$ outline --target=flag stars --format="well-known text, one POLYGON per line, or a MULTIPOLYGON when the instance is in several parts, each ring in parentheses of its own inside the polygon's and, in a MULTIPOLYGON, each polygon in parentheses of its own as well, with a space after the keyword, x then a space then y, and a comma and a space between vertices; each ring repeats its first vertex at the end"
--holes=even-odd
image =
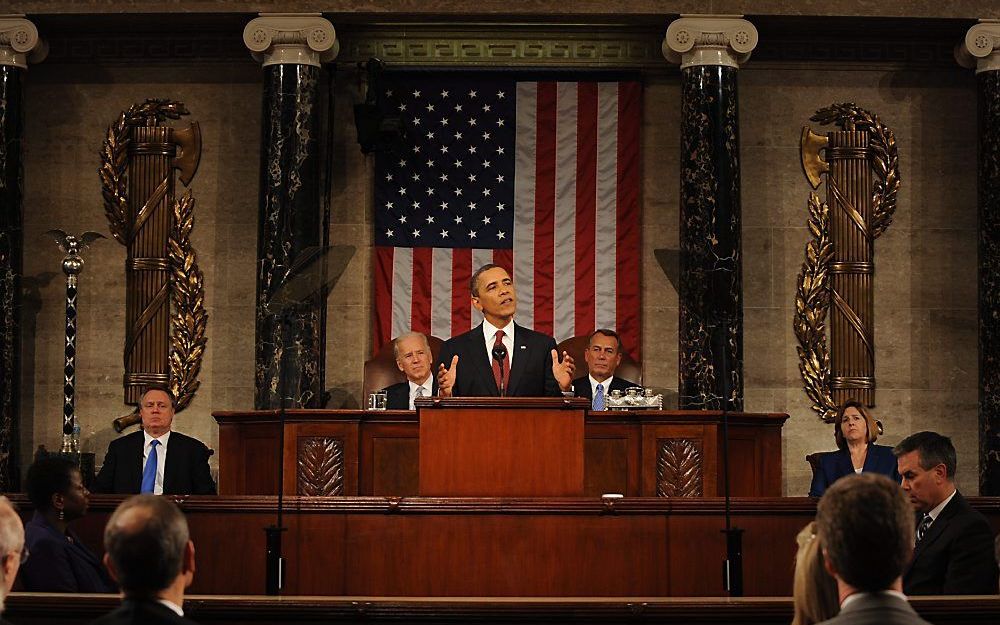
POLYGON ((469 153, 476 153, 477 149, 476 146, 472 145, 470 145, 468 149, 469 153))
POLYGON ((431 196, 434 195, 435 191, 436 190, 432 187, 427 187, 426 192, 427 196, 431 196))
POLYGON ((445 99, 449 97, 449 91, 447 90, 442 90, 440 94, 441 98, 445 99))
POLYGON ((434 216, 430 215, 429 214, 426 218, 426 222, 429 224, 435 223, 434 222, 434 216))
POLYGON ((435 161, 431 159, 430 159, 426 161, 426 167, 429 168, 433 168, 435 164, 435 161))
POLYGON ((400 223, 406 223, 407 219, 406 215, 401 215, 399 218, 400 223))
POLYGON ((449 119, 447 118, 442 118, 441 123, 442 126, 447 126, 449 123, 449 119))
POLYGON ((474 202, 470 202, 468 206, 470 211, 472 210, 476 210, 477 206, 478 205, 474 202))
POLYGON ((386 203, 386 209, 388 210, 392 210, 394 207, 394 203, 390 201, 386 203))
POLYGON ((405 103, 400 103, 398 107, 398 110, 401 112, 405 112, 407 109, 407 107, 405 103))
POLYGON ((498 239, 504 239, 505 237, 505 233, 502 231, 498 231, 497 236, 498 239))
POLYGON ((503 118, 499 118, 496 123, 498 127, 503 127, 504 125, 504 120, 503 118))
POLYGON ((418 210, 420 207, 420 202, 415 201, 412 203, 412 207, 414 210, 418 210))
POLYGON ((414 173, 412 176, 412 180, 415 181, 419 181, 420 179, 420 174, 418 173, 414 173))
POLYGON ((463 192, 464 191, 460 188, 456 188, 454 191, 456 196, 462 196, 463 192))
POLYGON ((457 224, 461 224, 463 220, 462 216, 456 216, 454 219, 455 223, 457 224))
POLYGON ((385 91, 385 96, 388 97, 392 97, 393 95, 393 90, 389 89, 385 91))
POLYGON ((433 131, 429 131, 425 135, 427 139, 434 139, 435 134, 433 131))
POLYGON ((503 91, 498 91, 497 94, 497 98, 500 99, 504 99, 505 97, 505 92, 503 91))
POLYGON ((400 187, 399 189, 399 193, 401 196, 405 196, 406 194, 406 188, 404 187, 400 187))
POLYGON ((393 176, 391 173, 387 173, 385 177, 385 180, 390 182, 393 180, 393 176))
POLYGON ((413 97, 415 98, 419 98, 421 95, 421 91, 419 90, 414 90, 413 93, 413 97))
POLYGON ((470 174, 468 177, 469 182, 476 182, 476 174, 470 174))
POLYGON ((477 91, 475 90, 470 90, 468 94, 468 97, 472 99, 476 98, 477 96, 477 91))
POLYGON ((392 238, 394 235, 394 231, 391 229, 387 229, 385 235, 388 238, 392 238))
POLYGON ((447 230, 443 229, 442 229, 440 233, 440 235, 442 238, 446 238, 449 236, 449 232, 447 230))
POLYGON ((505 179, 506 178, 502 175, 498 175, 496 178, 497 182, 499 183, 503 183, 505 179))
POLYGON ((428 103, 425 108, 428 112, 432 112, 436 109, 435 108, 434 104, 428 103))
POLYGON ((412 236, 415 238, 417 238, 420 236, 421 232, 419 229, 414 229, 412 232, 412 236))
POLYGON ((456 132, 455 134, 455 138, 456 140, 460 140, 463 139, 463 133, 461 132, 456 132))
POLYGON ((448 202, 443 202, 445 201, 441 202, 440 207, 441 210, 447 210, 449 205, 448 202))
POLYGON ((463 105, 461 104, 457 104, 454 109, 457 112, 462 112, 463 108, 463 105))
POLYGON ((415 126, 419 126, 422 122, 421 123, 421 118, 417 117, 412 120, 412 124, 415 126))
POLYGON ((422 148, 418 145, 414 145, 412 149, 413 153, 420 153, 421 149, 422 148))
POLYGON ((476 127, 475 126, 477 125, 477 120, 474 118, 469 118, 468 122, 470 126, 476 127))
POLYGON ((447 182, 448 180, 448 174, 446 173, 442 173, 440 176, 441 183, 442 182, 447 182))
POLYGON ((398 161, 398 166, 401 168, 405 168, 406 166, 406 160, 404 159, 400 159, 399 163, 398 161))
POLYGON ((456 160, 454 164, 455 167, 457 168, 461 168, 463 165, 461 160, 456 160))
POLYGON ((489 132, 484 132, 482 135, 482 137, 484 141, 488 141, 491 137, 491 133, 489 132))
POLYGON ((484 188, 483 192, 483 196, 485 197, 489 197, 491 193, 491 190, 488 188, 484 188))
POLYGON ((490 224, 491 220, 492 219, 488 216, 484 216, 482 220, 483 224, 490 224))
POLYGON ((501 155, 504 154, 504 147, 500 146, 498 146, 497 151, 497 153, 501 155))
POLYGON ((449 149, 447 145, 441 145, 441 151, 443 154, 448 152, 449 149))
POLYGON ((491 110, 491 105, 487 104, 483 104, 485 105, 481 109, 485 112, 490 112, 491 110))
POLYGON ((491 166, 491 161, 487 161, 489 160, 483 162, 483 168, 490 168, 491 166))
POLYGON ((497 210, 503 212, 501 211, 505 210, 505 203, 501 203, 503 202, 497 204, 497 210))
POLYGON ((470 231, 469 234, 469 238, 471 239, 475 239, 477 235, 476 231, 470 231))

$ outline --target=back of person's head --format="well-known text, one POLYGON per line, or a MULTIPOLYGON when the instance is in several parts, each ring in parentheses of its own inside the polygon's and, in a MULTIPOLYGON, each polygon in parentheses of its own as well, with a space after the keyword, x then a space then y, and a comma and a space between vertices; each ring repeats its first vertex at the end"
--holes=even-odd
POLYGON ((795 559, 793 590, 793 603, 794 613, 792 625, 810 625, 833 618, 839 610, 837 582, 826 572, 820 541, 815 534, 816 530, 815 521, 808 524, 796 537, 798 548, 795 559))
POLYGON ((28 469, 26 477, 25 489, 29 499, 37 510, 42 511, 50 510, 53 505, 52 496, 56 494, 66 494, 72 486, 72 473, 79 470, 76 464, 67 458, 55 455, 47 455, 36 460, 28 469))
POLYGON ((899 485, 882 475, 871 473, 862 473, 841 478, 830 487, 819 501, 816 520, 817 532, 827 559, 839 578, 861 592, 875 592, 887 589, 900 577, 911 556, 914 531, 913 510, 899 485))
POLYGON ((14 578, 21 562, 21 558, 24 548, 25 535, 21 519, 11 502, 5 496, 0 496, 0 560, 0 602, 0 613, 4 608, 4 601, 14 582, 14 578))
POLYGON ((923 470, 927 471, 940 464, 944 465, 947 473, 946 477, 953 482, 957 469, 957 453, 949 437, 944 436, 936 432, 928 431, 921 431, 907 437, 894 447, 893 452, 897 458, 915 451, 919 453, 919 465, 923 470))
POLYGON ((185 554, 189 539, 188 525, 183 514, 175 504, 163 497, 145 494, 131 497, 120 504, 107 523, 104 534, 104 543, 111 570, 126 596, 151 597, 170 586, 183 571, 185 554))

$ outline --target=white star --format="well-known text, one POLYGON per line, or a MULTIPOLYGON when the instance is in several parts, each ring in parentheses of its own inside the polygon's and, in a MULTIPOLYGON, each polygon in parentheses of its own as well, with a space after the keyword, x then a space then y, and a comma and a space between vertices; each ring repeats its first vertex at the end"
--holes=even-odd
POLYGON ((460 188, 456 188, 455 190, 455 194, 456 196, 460 196, 463 194, 463 190, 460 188))
POLYGON ((503 231, 499 231, 497 234, 498 239, 503 239, 505 238, 505 234, 503 231))
POLYGON ((476 182, 476 175, 474 174, 470 174, 468 177, 469 181, 472 182, 476 182))
POLYGON ((484 141, 488 141, 491 137, 491 133, 487 132, 484 132, 482 136, 482 137, 484 141))
POLYGON ((433 104, 429 104, 426 106, 426 110, 429 112, 433 112, 435 107, 434 106, 433 104))
POLYGON ((441 152, 443 153, 447 153, 448 151, 448 146, 444 145, 442 145, 441 148, 441 152))
POLYGON ((476 231, 470 231, 469 234, 469 238, 472 239, 476 238, 476 231))
POLYGON ((458 103, 455 107, 455 111, 457 112, 461 112, 463 109, 463 105, 459 104, 458 103))
POLYGON ((402 196, 406 195, 406 188, 404 187, 400 187, 399 190, 399 194, 402 196))
POLYGON ((389 238, 393 237, 394 235, 394 231, 391 229, 387 229, 385 236, 389 238))
POLYGON ((428 131, 430 132, 426 133, 426 138, 429 139, 433 139, 434 137, 434 132, 432 131, 428 131))
POLYGON ((455 223, 457 224, 461 224, 463 219, 461 216, 456 216, 455 219, 455 223))
POLYGON ((476 210, 477 206, 478 205, 474 202, 470 202, 468 206, 469 210, 476 210))
POLYGON ((447 126, 449 122, 448 118, 443 118, 441 121, 442 126, 447 126))
POLYGON ((456 132, 455 134, 455 138, 456 140, 460 140, 464 137, 463 136, 462 132, 456 132))
POLYGON ((394 92, 390 89, 388 90, 386 90, 385 95, 387 97, 392 97, 393 93, 394 92))
POLYGON ((497 210, 499 211, 503 211, 505 208, 505 204, 503 203, 498 203, 497 206, 497 210))
POLYGON ((448 203, 443 201, 444 202, 441 202, 440 208, 441 210, 445 210, 449 207, 448 203))
POLYGON ((498 183, 503 183, 505 178, 504 177, 503 175, 498 175, 497 178, 496 177, 498 183))
POLYGON ((448 174, 444 173, 442 175, 441 173, 440 179, 442 182, 446 182, 448 179, 448 174))
POLYGON ((491 167, 491 162, 487 160, 483 162, 483 166, 484 168, 488 168, 491 167))
POLYGON ((470 118, 468 121, 469 125, 472 126, 476 126, 477 124, 477 120, 474 118, 470 118))
POLYGON ((468 150, 469 150, 470 153, 476 153, 477 148, 474 145, 470 145, 468 150))
POLYGON ((404 159, 400 159, 399 163, 398 161, 398 165, 400 168, 404 168, 406 165, 406 160, 404 159))
POLYGON ((420 236, 420 230, 418 229, 414 229, 412 233, 412 236, 415 237, 415 238, 420 236))
POLYGON ((504 120, 501 118, 497 120, 497 126, 500 127, 504 126, 504 120))
POLYGON ((412 203, 412 207, 414 210, 418 210, 420 207, 420 202, 415 201, 412 203))
POLYGON ((456 160, 454 164, 454 165, 456 168, 460 168, 463 166, 461 160, 456 160))
POLYGON ((419 118, 414 118, 412 122, 414 126, 419 126, 421 123, 421 119, 419 118))
POLYGON ((412 150, 414 153, 418 153, 421 151, 421 147, 418 145, 414 145, 412 149, 412 150))
POLYGON ((497 94, 498 99, 504 99, 505 97, 505 92, 503 91, 498 91, 497 94))
POLYGON ((392 210, 394 207, 394 203, 392 202, 387 202, 386 205, 386 209, 388 210, 392 210))
POLYGON ((427 187, 426 192, 427 195, 430 196, 434 194, 435 193, 435 189, 432 187, 427 187))
POLYGON ((392 181, 393 177, 394 176, 390 173, 387 173, 385 177, 386 181, 392 181))
POLYGON ((468 92, 468 97, 471 98, 476 98, 477 96, 477 91, 475 90, 470 90, 469 94, 468 92))
POLYGON ((407 219, 408 218, 404 215, 401 215, 399 218, 400 223, 406 223, 407 219))
POLYGON ((504 154, 504 147, 501 146, 497 148, 497 153, 500 154, 504 154))
POLYGON ((483 111, 486 112, 490 112, 491 108, 492 107, 488 104, 485 104, 483 107, 483 111))
POLYGON ((434 160, 429 159, 426 163, 426 167, 429 168, 435 167, 434 166, 435 163, 434 160))
POLYGON ((407 108, 405 103, 401 103, 398 107, 398 110, 402 112, 402 111, 406 111, 407 108))
POLYGON ((412 176, 412 180, 414 181, 418 181, 420 180, 420 176, 418 173, 414 173, 412 176))
POLYGON ((447 238, 449 234, 447 230, 442 229, 440 234, 442 238, 447 238))
POLYGON ((413 96, 414 98, 418 98, 421 96, 421 92, 418 90, 414 90, 413 92, 413 96))
POLYGON ((488 224, 492 221, 491 220, 489 216, 484 216, 483 220, 482 220, 484 224, 488 224))
POLYGON ((484 197, 486 197, 490 196, 491 192, 492 191, 488 188, 484 188, 483 193, 484 197))
POLYGON ((427 224, 434 223, 434 218, 432 215, 428 215, 426 218, 427 224))
POLYGON ((449 91, 445 90, 442 90, 440 95, 441 95, 442 98, 448 98, 449 96, 449 91))

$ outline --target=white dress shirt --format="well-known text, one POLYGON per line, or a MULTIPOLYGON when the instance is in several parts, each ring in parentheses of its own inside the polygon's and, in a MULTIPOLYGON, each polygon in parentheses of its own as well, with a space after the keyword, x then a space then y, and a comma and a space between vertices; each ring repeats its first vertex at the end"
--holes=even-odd
POLYGON ((605 398, 610 397, 610 386, 614 378, 613 376, 608 377, 606 380, 599 382, 591 375, 588 376, 591 387, 591 399, 597 396, 597 385, 601 384, 605 398))
MULTIPOLYGON (((157 459, 157 463, 153 494, 158 495, 163 495, 163 490, 164 470, 169 438, 171 432, 168 431, 155 440, 160 441, 156 449, 157 459)), ((144 471, 151 447, 151 441, 155 439, 144 431, 144 443, 142 461, 140 472, 144 471)))
POLYGON ((427 379, 422 384, 418 384, 408 379, 409 389, 409 410, 415 410, 414 400, 417 396, 417 389, 423 389, 420 396, 428 397, 432 395, 433 388, 432 383, 433 375, 428 375, 427 379))
POLYGON ((512 366, 515 354, 513 337, 514 333, 514 323, 512 319, 504 328, 497 328, 491 324, 488 320, 484 319, 483 324, 483 329, 485 342, 485 346, 488 362, 492 363, 494 359, 492 353, 497 331, 502 329, 505 335, 501 340, 507 350, 510 366, 512 366))
MULTIPOLYGON (((951 495, 946 498, 930 511, 926 514, 931 517, 931 526, 933 523, 943 510, 954 497, 958 490, 954 490, 951 495)), ((928 525, 929 530, 930 525, 928 525)))
POLYGON ((180 617, 184 618, 184 613, 182 608, 176 604, 166 599, 160 598, 156 601, 173 611, 175 613, 180 617))

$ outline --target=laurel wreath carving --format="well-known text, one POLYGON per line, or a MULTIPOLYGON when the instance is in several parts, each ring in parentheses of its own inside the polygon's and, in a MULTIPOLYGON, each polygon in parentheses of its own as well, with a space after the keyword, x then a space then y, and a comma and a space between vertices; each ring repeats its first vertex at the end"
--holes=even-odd
POLYGON ((659 441, 659 447, 657 457, 657 497, 700 497, 703 493, 703 466, 701 450, 697 442, 689 439, 669 439, 659 441))
MULTIPOLYGON (((821 202, 816 194, 811 193, 808 202, 810 215, 808 225, 812 238, 806 246, 806 256, 798 279, 793 326, 798 343, 799 367, 807 395, 813 403, 812 407, 826 423, 834 421, 837 409, 830 391, 830 358, 825 332, 826 319, 830 303, 828 265, 834 253, 829 228, 829 206, 821 202)), ((833 104, 816 112, 810 119, 823 125, 834 124, 848 131, 860 129, 871 133, 869 143, 870 163, 875 173, 872 197, 871 237, 875 240, 891 225, 896 207, 900 183, 898 149, 893 132, 874 114, 849 102, 833 104)))
POLYGON ((300 439, 297 464, 297 491, 299 495, 310 496, 329 496, 338 495, 343 492, 344 476, 343 440, 330 437, 310 437, 300 439))
MULTIPOLYGON (((174 222, 168 245, 168 254, 171 264, 171 296, 173 307, 171 314, 171 351, 170 355, 171 387, 177 399, 178 411, 183 410, 191 401, 200 384, 198 377, 207 340, 206 331, 208 316, 204 306, 204 279, 190 240, 193 223, 194 200, 189 190, 173 204, 174 222)), ((189 113, 183 103, 166 99, 148 99, 140 104, 135 104, 125 111, 108 127, 100 153, 101 164, 99 169, 105 212, 111 234, 122 245, 129 245, 133 237, 128 214, 127 152, 130 126, 155 126, 167 120, 176 120, 189 113)))

